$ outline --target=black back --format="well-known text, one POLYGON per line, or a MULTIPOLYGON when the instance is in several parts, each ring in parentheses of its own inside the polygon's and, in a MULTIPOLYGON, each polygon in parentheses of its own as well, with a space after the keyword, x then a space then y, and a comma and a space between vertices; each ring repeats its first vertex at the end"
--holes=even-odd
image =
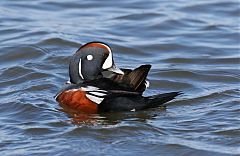
POLYGON ((127 69, 120 69, 124 71, 124 75, 120 75, 114 74, 110 79, 117 83, 120 83, 131 88, 135 91, 141 93, 143 93, 145 91, 146 87, 146 79, 148 74, 151 67, 151 65, 141 65, 141 66, 133 70, 127 69))

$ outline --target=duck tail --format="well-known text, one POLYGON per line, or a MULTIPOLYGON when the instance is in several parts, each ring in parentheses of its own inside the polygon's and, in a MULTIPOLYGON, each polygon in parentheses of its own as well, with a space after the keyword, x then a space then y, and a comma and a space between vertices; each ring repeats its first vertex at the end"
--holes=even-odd
POLYGON ((146 98, 147 103, 146 108, 150 108, 157 107, 167 102, 172 100, 177 96, 183 94, 182 92, 168 92, 170 93, 159 94, 147 97, 146 98))

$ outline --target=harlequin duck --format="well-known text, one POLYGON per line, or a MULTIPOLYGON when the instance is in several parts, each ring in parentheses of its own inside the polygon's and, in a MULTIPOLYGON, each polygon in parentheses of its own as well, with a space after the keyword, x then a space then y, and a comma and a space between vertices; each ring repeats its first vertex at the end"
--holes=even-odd
POLYGON ((93 113, 120 111, 134 111, 157 107, 175 98, 181 92, 173 92, 144 97, 141 95, 147 86, 146 78, 151 67, 151 65, 143 65, 133 70, 127 69, 120 70, 114 63, 111 49, 107 44, 100 42, 90 42, 80 47, 77 51, 71 58, 69 66, 69 74, 70 80, 69 84, 56 95, 55 98, 64 109, 72 110, 72 112, 93 113), (108 78, 103 76, 103 72, 107 70, 115 74, 108 78))
POLYGON ((80 47, 70 60, 69 70, 69 74, 70 80, 66 84, 76 84, 81 83, 84 81, 92 80, 103 77, 103 75, 117 83, 124 85, 124 83, 127 87, 131 87, 135 85, 135 91, 142 92, 149 86, 149 81, 146 80, 147 75, 151 67, 151 65, 146 66, 142 66, 136 69, 132 72, 134 70, 128 69, 119 69, 114 63, 112 52, 110 48, 106 43, 100 42, 90 42, 80 47), (102 62, 104 60, 103 66, 99 66, 102 62), (141 83, 138 81, 143 81, 146 83, 141 83), (90 60, 94 59, 94 61, 90 60), (109 71, 111 72, 104 72, 109 71))

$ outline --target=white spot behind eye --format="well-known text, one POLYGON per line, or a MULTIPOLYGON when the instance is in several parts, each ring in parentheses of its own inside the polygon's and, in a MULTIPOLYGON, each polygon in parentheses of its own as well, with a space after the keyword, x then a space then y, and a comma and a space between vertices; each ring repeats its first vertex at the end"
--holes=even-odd
POLYGON ((87 60, 92 60, 93 58, 93 56, 91 55, 87 55, 87 60))

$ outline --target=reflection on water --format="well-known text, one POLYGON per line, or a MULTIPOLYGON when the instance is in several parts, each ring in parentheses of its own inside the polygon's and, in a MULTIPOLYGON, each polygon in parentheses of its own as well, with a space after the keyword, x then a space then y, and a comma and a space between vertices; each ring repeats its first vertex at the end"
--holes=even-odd
POLYGON ((240 45, 239 22, 240 7, 239 2, 234 0, 191 1, 147 1, 131 0, 127 2, 121 1, 84 1, 80 2, 75 0, 65 1, 51 1, 47 0, 37 1, 30 1, 17 0, 13 1, 0 1, 0 94, 1 100, 0 129, 0 154, 5 155, 70 155, 202 155, 240 155, 240 108, 239 104, 240 98, 240 73, 239 69, 240 57, 240 45), (68 79, 68 62, 70 57, 82 44, 96 40, 106 42, 112 47, 116 65, 125 68, 133 68, 143 64, 153 64, 149 76, 151 85, 146 95, 180 90, 185 93, 169 104, 166 110, 159 108, 136 112, 128 112, 86 115, 63 112, 53 97, 68 79))
MULTIPOLYGON (((130 112, 117 112, 111 113, 91 114, 86 114, 78 112, 79 113, 70 111, 69 110, 60 108, 61 109, 57 109, 57 111, 64 112, 69 118, 70 119, 65 121, 73 124, 77 126, 84 126, 88 125, 93 126, 101 126, 99 127, 105 126, 116 125, 122 122, 123 121, 140 121, 145 122, 150 119, 153 119, 158 115, 148 110, 144 111, 130 112)), ((158 109, 158 113, 165 113, 166 109, 166 107, 162 106, 163 107, 155 108, 154 107, 155 110, 158 109)))

